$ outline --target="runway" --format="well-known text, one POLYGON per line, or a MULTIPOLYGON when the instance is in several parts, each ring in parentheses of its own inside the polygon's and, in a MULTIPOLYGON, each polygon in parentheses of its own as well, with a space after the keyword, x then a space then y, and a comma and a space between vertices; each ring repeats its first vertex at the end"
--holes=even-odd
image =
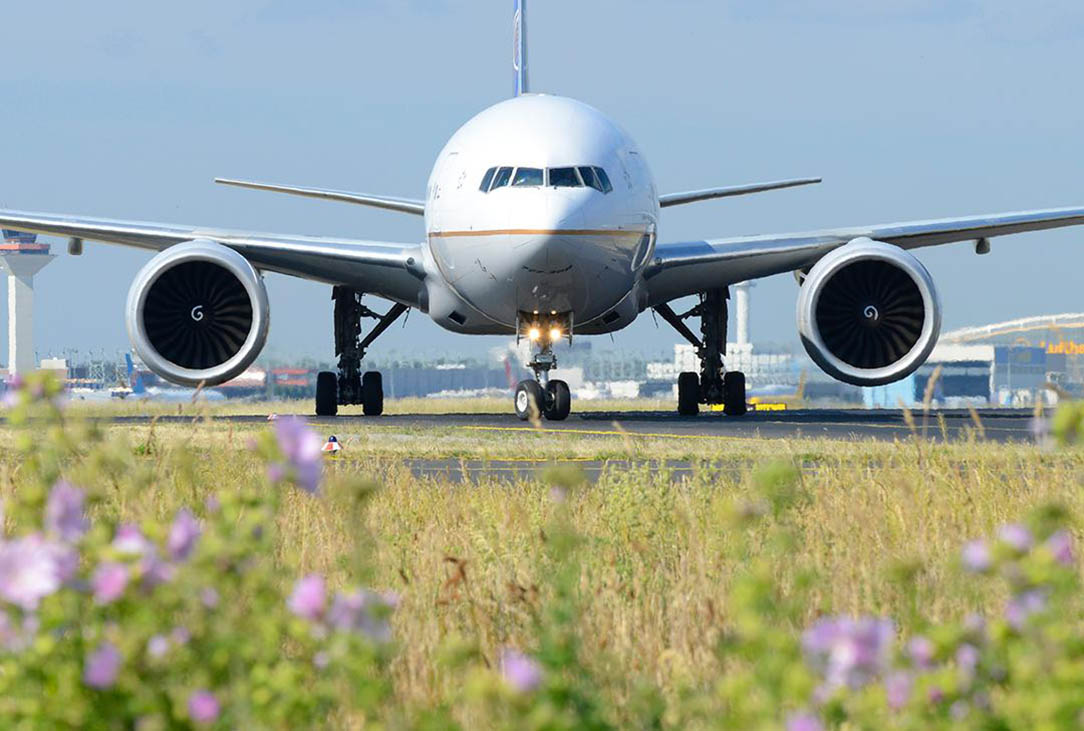
MULTIPOLYGON (((909 425, 904 412, 897 410, 817 410, 802 410, 752 412, 741 418, 728 417, 718 412, 703 413, 695 417, 683 417, 671 412, 596 412, 574 413, 564 422, 543 421, 537 425, 519 421, 511 414, 439 414, 319 417, 306 417, 323 430, 357 430, 369 425, 410 430, 429 428, 450 428, 476 433, 480 439, 499 438, 501 434, 546 433, 592 437, 630 436, 669 439, 767 439, 824 438, 838 440, 899 440, 917 437, 936 441, 957 440, 975 435, 996 442, 1033 442, 1033 413, 1029 410, 984 410, 974 413, 964 410, 933 410, 925 417, 920 410, 912 413, 913 425, 909 425)), ((268 421, 267 415, 211 416, 213 421, 255 424, 268 421)), ((119 416, 111 419, 116 424, 147 423, 151 416, 119 416)), ((156 419, 161 423, 192 421, 191 416, 161 416, 156 419)))

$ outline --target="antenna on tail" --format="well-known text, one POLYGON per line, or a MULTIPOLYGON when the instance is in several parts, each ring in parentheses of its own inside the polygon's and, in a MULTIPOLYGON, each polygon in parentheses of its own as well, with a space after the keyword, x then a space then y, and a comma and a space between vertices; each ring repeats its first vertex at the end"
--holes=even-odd
POLYGON ((528 73, 527 24, 527 17, 526 10, 527 0, 514 0, 514 34, 513 65, 515 76, 514 95, 518 96, 529 92, 528 73))

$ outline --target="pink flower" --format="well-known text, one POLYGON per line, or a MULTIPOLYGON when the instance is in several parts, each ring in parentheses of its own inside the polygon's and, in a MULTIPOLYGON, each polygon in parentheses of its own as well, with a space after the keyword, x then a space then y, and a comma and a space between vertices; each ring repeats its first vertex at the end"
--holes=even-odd
POLYGON ((307 492, 314 494, 318 491, 322 470, 322 453, 323 441, 302 419, 295 417, 277 419, 274 423, 275 435, 280 449, 287 463, 284 467, 294 476, 298 486, 307 492))
POLYGON ((887 700, 890 708, 894 710, 899 710, 906 706, 911 696, 914 684, 913 679, 910 674, 902 671, 897 671, 888 675, 884 682, 887 700))
POLYGON ((1025 553, 1033 546, 1034 539, 1030 531, 1022 525, 1018 524, 1007 524, 1001 526, 998 531, 998 539, 1003 543, 1011 547, 1018 553, 1025 553))
POLYGON ((288 608, 296 615, 314 621, 319 619, 323 614, 326 604, 326 596, 324 580, 320 575, 310 575, 297 581, 293 592, 287 602, 288 608))
POLYGON ((791 715, 787 720, 786 725, 786 731, 823 731, 824 727, 819 718, 814 715, 807 712, 803 712, 791 715))
POLYGON ((327 614, 327 623, 336 630, 360 633, 375 642, 381 643, 391 641, 392 632, 388 617, 398 604, 398 597, 393 594, 379 594, 361 589, 347 594, 337 594, 327 614))
POLYGON ((167 540, 167 549, 172 559, 176 561, 182 561, 188 558, 195 546, 201 534, 200 524, 188 509, 182 509, 176 516, 169 533, 167 540))
POLYGON ((112 644, 104 643, 88 656, 85 662, 83 680, 87 686, 97 689, 108 689, 114 685, 121 665, 121 657, 119 652, 112 644))
POLYGON ((117 528, 112 547, 119 553, 128 555, 141 556, 149 552, 154 547, 143 535, 137 527, 131 524, 123 524, 117 528))
POLYGON ((126 565, 114 562, 108 562, 98 566, 92 577, 91 584, 93 589, 95 601, 102 605, 111 603, 123 595, 128 583, 129 571, 126 565))
POLYGON ((935 648, 932 642, 927 638, 920 636, 915 636, 908 644, 908 653, 912 661, 917 668, 925 670, 931 667, 935 652, 935 648))
POLYGON ((975 573, 983 573, 989 570, 991 566, 991 553, 989 547, 985 541, 981 540, 974 540, 965 544, 962 550, 962 561, 965 568, 969 571, 975 573))
POLYGON ((821 619, 803 634, 802 643, 808 663, 823 676, 825 683, 823 690, 830 692, 840 687, 859 688, 869 683, 883 672, 887 664, 895 632, 894 625, 890 620, 871 618, 854 619, 842 617, 821 619))
POLYGON ((80 539, 87 530, 88 524, 84 514, 84 508, 85 496, 83 491, 64 481, 58 481, 53 487, 48 498, 45 510, 45 527, 48 532, 68 542, 74 542, 80 539))
POLYGON ((1045 544, 1047 548, 1053 555, 1056 561, 1062 565, 1071 567, 1074 563, 1072 538, 1068 532, 1063 530, 1056 532, 1049 537, 1045 544))
POLYGON ((45 540, 39 535, 33 534, 8 542, 0 542, 0 597, 28 611, 35 610, 42 599, 56 592, 73 573, 72 559, 69 551, 58 545, 45 540))
POLYGON ((190 695, 188 702, 188 710, 190 718, 197 723, 212 723, 217 720, 220 712, 220 706, 216 697, 210 692, 206 690, 197 690, 190 695))
POLYGON ((1029 590, 1011 598, 1006 606, 1005 617, 1009 624, 1016 630, 1021 630, 1031 616, 1042 611, 1046 608, 1047 597, 1045 593, 1039 590, 1029 590))
POLYGON ((159 659, 165 655, 169 649, 169 640, 164 636, 159 634, 153 636, 148 640, 147 647, 147 652, 150 657, 154 659, 159 659))
POLYGON ((541 684, 543 679, 543 673, 541 668, 535 660, 517 650, 510 648, 506 648, 500 651, 498 664, 502 678, 510 686, 519 692, 524 693, 535 691, 541 684))
POLYGON ((201 602, 206 609, 215 609, 219 604, 219 593, 212 587, 206 587, 201 591, 200 596, 201 602))

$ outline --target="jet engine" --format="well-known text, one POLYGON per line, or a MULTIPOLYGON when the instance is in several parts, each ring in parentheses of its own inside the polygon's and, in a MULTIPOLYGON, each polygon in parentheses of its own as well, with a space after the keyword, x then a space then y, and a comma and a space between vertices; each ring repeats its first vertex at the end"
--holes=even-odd
POLYGON ((133 347, 151 370, 168 381, 188 386, 221 384, 238 376, 256 359, 266 342, 270 319, 268 298, 262 277, 248 261, 238 253, 214 241, 194 240, 172 246, 154 257, 137 275, 129 291, 126 309, 127 330, 133 347))
POLYGON ((859 386, 875 386, 897 381, 913 373, 929 356, 939 336, 941 320, 941 306, 935 286, 927 269, 911 254, 897 246, 861 237, 833 251, 815 264, 804 278, 797 303, 798 330, 804 346, 811 358, 828 374, 841 381, 859 386))

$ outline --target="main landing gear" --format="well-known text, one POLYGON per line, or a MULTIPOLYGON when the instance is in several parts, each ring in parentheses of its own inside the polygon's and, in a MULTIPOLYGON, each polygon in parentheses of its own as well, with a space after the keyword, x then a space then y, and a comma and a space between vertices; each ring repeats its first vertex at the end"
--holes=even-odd
POLYGON ((526 333, 530 342, 538 344, 539 350, 528 365, 534 373, 534 379, 520 381, 515 388, 514 406, 517 417, 521 420, 536 420, 543 417, 551 421, 563 421, 569 416, 571 407, 571 393, 566 382, 557 379, 549 380, 549 371, 556 367, 557 362, 553 350, 553 345, 567 334, 571 337, 571 327, 558 318, 546 323, 539 321, 536 314, 530 317, 531 324, 526 333))
POLYGON ((726 372, 723 365, 727 335, 727 307, 728 289, 720 288, 700 293, 700 303, 683 314, 678 314, 667 304, 657 305, 654 310, 696 348, 696 353, 700 363, 700 372, 683 372, 678 377, 678 413, 687 416, 697 415, 700 404, 713 405, 723 404, 724 413, 730 416, 742 416, 747 412, 745 375, 737 371, 726 372), (701 338, 697 337, 685 324, 685 320, 694 316, 700 319, 701 338))
POLYGON ((377 416, 383 413, 383 396, 382 375, 377 371, 361 372, 361 363, 369 346, 401 316, 409 309, 404 305, 395 303, 385 315, 379 315, 362 304, 363 293, 347 287, 337 286, 333 288, 335 345, 338 358, 338 373, 328 371, 318 373, 316 393, 316 416, 336 416, 339 405, 361 404, 365 416, 377 416), (377 321, 368 334, 361 339, 361 318, 369 318, 377 321))

